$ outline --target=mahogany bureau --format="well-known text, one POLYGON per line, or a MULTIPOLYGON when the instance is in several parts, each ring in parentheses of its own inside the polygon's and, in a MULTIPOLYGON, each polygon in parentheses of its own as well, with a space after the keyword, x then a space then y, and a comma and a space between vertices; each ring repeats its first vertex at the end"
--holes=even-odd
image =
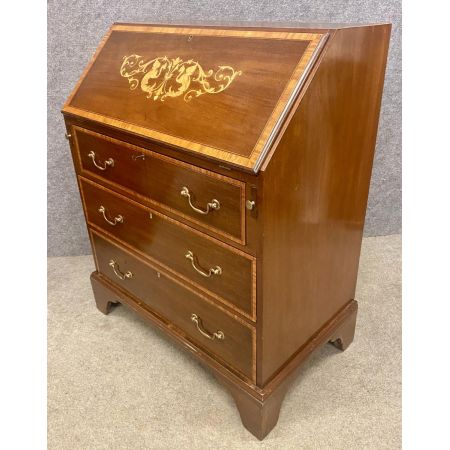
POLYGON ((262 27, 113 24, 63 108, 64 117, 96 265, 91 280, 97 308, 106 315, 114 303, 124 304, 165 332, 208 367, 233 395, 245 427, 261 440, 275 426, 285 392, 308 355, 329 340, 343 351, 353 340, 357 308, 354 297, 391 25, 350 26, 286 26, 262 27))

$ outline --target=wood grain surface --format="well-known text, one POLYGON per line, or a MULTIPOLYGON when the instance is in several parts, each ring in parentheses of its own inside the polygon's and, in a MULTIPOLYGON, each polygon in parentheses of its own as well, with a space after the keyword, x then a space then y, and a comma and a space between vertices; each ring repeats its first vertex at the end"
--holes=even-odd
POLYGON ((75 144, 81 170, 103 180, 120 185, 135 194, 140 195, 191 220, 202 223, 219 233, 227 235, 239 242, 245 243, 245 229, 244 184, 232 178, 219 175, 142 148, 77 127, 73 127, 75 144), (188 199, 180 194, 184 186, 190 191, 192 206, 205 211, 212 200, 220 201, 220 209, 211 211, 206 215, 196 212, 190 205, 188 199), (113 165, 105 166, 105 162, 113 159, 113 165), (94 161, 89 155, 94 152, 94 161))
POLYGON ((331 39, 297 111, 263 174, 262 215, 264 233, 262 254, 263 266, 258 275, 262 281, 263 299, 258 298, 258 316, 261 321, 261 345, 259 353, 258 383, 264 385, 295 352, 332 316, 345 304, 354 298, 359 258, 375 143, 390 31, 390 26, 375 26, 340 31, 331 39))
POLYGON ((129 292, 152 309, 159 313, 189 336, 192 341, 216 355, 226 363, 238 370, 250 379, 254 379, 254 328, 245 322, 240 320, 231 314, 209 302, 205 302, 194 290, 188 289, 168 275, 155 269, 150 265, 143 262, 125 249, 114 244, 110 240, 91 230, 91 237, 95 251, 99 271, 111 281, 129 292), (216 339, 211 340, 203 336, 197 329, 190 317, 194 313, 201 319, 204 330, 211 333, 221 330, 225 336, 223 340, 216 339), (123 279, 116 275, 117 271, 119 275, 130 272, 133 277, 123 279), (110 265, 110 261, 114 261, 116 265, 116 273, 110 265))
POLYGON ((116 24, 112 27, 65 106, 64 113, 96 265, 92 283, 98 308, 108 314, 113 301, 123 302, 168 333, 214 370, 215 376, 231 391, 245 427, 261 440, 275 426, 284 395, 307 357, 328 340, 343 351, 353 341, 358 303, 354 300, 360 251, 376 137, 391 25, 378 25, 301 29, 271 27, 169 26, 116 24), (156 86, 159 68, 170 73, 156 86), (199 317, 197 326, 191 319, 193 313, 199 317), (173 68, 178 84, 172 84, 173 68), (188 188, 190 198, 180 193, 188 188))
MULTIPOLYGON (((64 107, 64 112, 88 118, 187 149, 225 162, 229 162, 249 168, 254 168, 271 135, 280 124, 280 120, 305 73, 323 34, 313 33, 186 28, 116 25, 112 28, 90 68, 64 107), (205 94, 186 101, 184 94, 174 97, 148 96, 142 91, 152 80, 131 90, 128 80, 120 72, 124 58, 138 54, 142 63, 165 57, 171 63, 175 61, 193 61, 201 66, 209 87, 224 84, 223 78, 216 78, 215 72, 224 66, 239 73, 226 89, 216 94, 205 94)), ((197 72, 187 83, 193 88, 203 90, 195 82, 199 77, 197 72)), ((167 86, 173 91, 180 87, 180 82, 167 86)), ((137 81, 136 65, 129 71, 137 81)), ((175 71, 172 78, 182 73, 175 71)))
POLYGON ((256 258, 209 237, 187 226, 131 200, 87 179, 80 177, 82 199, 89 225, 96 227, 109 234, 134 250, 164 266, 188 282, 252 320, 256 321, 256 258), (191 263, 185 256, 189 250, 196 256, 195 264, 205 271, 218 265, 222 270, 222 274, 205 277, 196 272, 191 263), (105 216, 98 210, 102 205, 105 210, 105 216), (123 219, 120 223, 113 220, 119 216, 123 219))

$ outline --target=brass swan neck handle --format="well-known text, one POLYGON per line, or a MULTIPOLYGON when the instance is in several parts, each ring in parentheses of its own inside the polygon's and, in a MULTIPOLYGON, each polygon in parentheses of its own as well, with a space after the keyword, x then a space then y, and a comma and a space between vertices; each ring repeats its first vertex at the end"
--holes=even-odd
POLYGON ((212 199, 207 205, 206 209, 204 210, 201 209, 193 205, 191 199, 191 195, 188 188, 185 186, 183 186, 181 192, 179 193, 183 196, 188 198, 188 201, 191 208, 196 212, 203 215, 207 215, 209 213, 213 210, 219 210, 220 208, 220 203, 217 199, 212 199))
POLYGON ((192 251, 188 250, 188 251, 185 256, 186 258, 187 259, 191 261, 191 264, 195 271, 204 277, 208 278, 212 276, 213 275, 220 275, 222 274, 222 270, 220 266, 216 266, 211 268, 207 271, 206 271, 199 267, 197 267, 196 261, 196 257, 192 251))
POLYGON ((103 171, 107 169, 109 166, 112 167, 114 166, 114 160, 111 158, 109 158, 105 161, 103 166, 96 162, 95 158, 96 156, 94 151, 90 151, 92 152, 89 152, 88 157, 91 158, 94 165, 94 166, 103 171))
POLYGON ((219 330, 215 332, 212 333, 204 329, 201 318, 196 314, 194 312, 191 316, 191 321, 195 323, 197 330, 205 337, 210 340, 218 339, 219 340, 224 340, 225 338, 223 331, 219 330))
POLYGON ((106 212, 106 208, 102 205, 101 205, 98 210, 103 216, 104 220, 109 224, 113 226, 117 225, 119 223, 123 223, 124 219, 122 215, 118 215, 113 219, 111 220, 107 217, 106 212))
POLYGON ((119 279, 123 280, 130 279, 133 277, 133 273, 130 271, 124 272, 126 273, 121 272, 119 266, 116 261, 112 260, 110 260, 109 265, 113 270, 115 274, 119 279))

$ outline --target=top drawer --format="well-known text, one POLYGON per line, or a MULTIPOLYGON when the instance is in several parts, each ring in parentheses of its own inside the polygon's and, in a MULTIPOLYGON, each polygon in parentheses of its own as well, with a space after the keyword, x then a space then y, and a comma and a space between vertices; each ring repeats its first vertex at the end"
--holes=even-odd
POLYGON ((73 130, 75 147, 78 154, 81 170, 107 181, 118 184, 123 188, 144 197, 152 202, 212 231, 245 245, 245 184, 240 181, 217 174, 142 148, 84 129, 74 126, 73 130))

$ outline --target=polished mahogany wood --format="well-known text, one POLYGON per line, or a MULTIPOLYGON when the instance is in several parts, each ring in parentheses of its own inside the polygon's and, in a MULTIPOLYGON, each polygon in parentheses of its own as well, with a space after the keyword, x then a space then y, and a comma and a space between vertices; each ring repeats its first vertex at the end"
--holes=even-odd
POLYGON ((118 301, 131 308, 175 340, 207 366, 232 394, 246 429, 262 440, 277 423, 284 396, 308 356, 327 341, 344 351, 354 338, 358 304, 354 299, 358 266, 391 25, 343 26, 308 25, 240 26, 172 26, 116 24, 112 27, 66 103, 63 111, 97 268, 91 277, 97 308, 106 315, 118 301), (246 69, 232 68, 233 79, 215 75, 220 84, 208 93, 184 93, 197 83, 188 78, 206 60, 216 71, 222 56, 246 69), (180 191, 187 186, 193 207, 204 208, 216 198, 221 207, 204 214, 194 211, 180 191), (167 57, 144 67, 152 41, 156 50, 167 49, 167 57), (171 66, 178 75, 157 87, 151 82, 171 66), (178 49, 182 59, 195 47, 200 60, 180 63, 173 52, 178 49), (116 70, 131 47, 138 49, 122 73, 116 70), (191 265, 190 250, 196 268, 212 276, 204 277, 191 265), (244 44, 238 48, 227 48, 238 39, 244 44))
POLYGON ((90 118, 164 142, 171 143, 214 158, 232 162, 245 167, 254 168, 270 136, 277 128, 286 106, 307 72, 324 35, 320 33, 294 33, 267 31, 248 31, 136 25, 115 24, 109 31, 93 64, 65 106, 64 111, 90 118))
POLYGON ((230 238, 245 243, 245 227, 244 186, 242 182, 201 169, 141 148, 85 130, 73 127, 74 140, 82 170, 98 177, 103 181, 108 181, 122 186, 191 220, 202 223, 220 233, 227 234, 230 238), (214 200, 219 201, 219 209, 210 208, 207 214, 195 211, 194 207, 204 212, 208 210, 208 204, 214 200), (191 204, 188 197, 181 195, 183 188, 188 188, 191 204))
POLYGON ((80 177, 80 185, 83 203, 88 223, 113 236, 120 241, 172 271, 216 299, 252 320, 256 320, 256 262, 254 258, 217 240, 210 238, 151 209, 133 201, 87 179, 80 177), (193 265, 207 275, 210 269, 220 266, 221 274, 212 274, 208 278, 196 271, 193 265), (189 251, 194 255, 194 262, 186 258, 189 251))
MULTIPOLYGON (((328 342, 334 342, 344 336, 353 336, 356 318, 357 302, 352 300, 318 331, 307 344, 301 347, 275 378, 263 388, 245 382, 200 348, 193 346, 186 335, 180 329, 172 327, 160 316, 126 291, 115 284, 111 283, 98 272, 94 272, 91 276, 91 281, 97 305, 101 312, 108 314, 112 306, 119 302, 140 314, 143 318, 159 328, 212 371, 217 380, 226 387, 232 396, 239 411, 244 426, 256 437, 261 440, 269 433, 276 424, 279 417, 283 399, 292 382, 296 378, 304 363, 312 353, 328 342)), ((347 347, 352 342, 347 341, 347 347)))
MULTIPOLYGON (((177 210, 168 208, 121 185, 100 177, 94 172, 83 170, 76 145, 74 128, 79 128, 134 145, 134 146, 152 151, 155 149, 155 143, 138 136, 106 127, 102 124, 88 121, 83 118, 65 115, 65 119, 73 161, 76 172, 121 194, 135 201, 178 221, 182 222, 199 231, 215 238, 219 234, 220 240, 256 257, 259 244, 259 225, 257 208, 251 211, 245 208, 245 242, 238 240, 232 236, 224 233, 200 221, 194 221, 188 216, 181 215, 177 210)), ((239 171, 227 166, 215 163, 205 158, 185 153, 182 158, 183 162, 188 163, 190 167, 194 167, 241 182, 245 189, 245 199, 256 200, 259 189, 257 188, 260 178, 243 171, 239 171)), ((176 150, 171 146, 158 144, 156 147, 159 154, 167 156, 172 160, 180 160, 180 150, 176 150)))
POLYGON ((262 241, 263 265, 261 277, 263 296, 258 302, 261 335, 259 383, 264 385, 294 352, 310 338, 333 314, 354 297, 365 214, 368 195, 390 30, 389 26, 374 26, 340 31, 331 39, 298 109, 292 119, 264 173, 261 211, 264 233, 262 241))
POLYGON ((104 284, 98 282, 93 273, 91 276, 91 284, 94 295, 96 305, 99 311, 106 315, 110 313, 114 306, 116 306, 120 303, 118 300, 104 284))
POLYGON ((234 383, 228 378, 215 373, 217 379, 228 388, 236 403, 244 426, 261 441, 271 431, 278 421, 283 400, 287 391, 304 363, 313 351, 319 348, 326 342, 346 342, 345 348, 337 346, 342 350, 348 347, 353 339, 356 321, 356 315, 358 306, 356 301, 352 300, 345 305, 341 310, 312 336, 309 342, 302 346, 282 369, 276 377, 255 395, 249 395, 248 391, 234 383))
POLYGON ((98 271, 111 281, 117 284, 183 331, 193 343, 206 349, 252 381, 255 377, 255 357, 254 353, 255 341, 255 332, 254 327, 203 298, 192 289, 189 289, 166 273, 148 263, 141 260, 135 255, 116 245, 110 240, 95 231, 91 231, 91 235, 94 253, 98 271), (194 313, 198 316, 199 326, 204 332, 212 334, 219 331, 223 332, 224 339, 215 338, 211 339, 203 335, 191 318, 194 313))
POLYGON ((357 304, 355 301, 355 306, 349 317, 343 325, 330 337, 329 341, 337 348, 342 351, 346 350, 351 343, 353 342, 355 333, 357 314, 357 304))

